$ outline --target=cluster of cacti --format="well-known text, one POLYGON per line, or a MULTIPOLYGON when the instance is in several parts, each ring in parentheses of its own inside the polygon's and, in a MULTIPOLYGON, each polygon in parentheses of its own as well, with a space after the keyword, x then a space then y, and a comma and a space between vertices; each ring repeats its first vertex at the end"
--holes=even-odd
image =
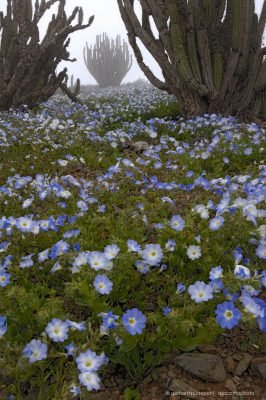
POLYGON ((71 93, 67 86, 67 68, 57 74, 55 69, 62 60, 71 61, 67 49, 70 41, 69 34, 90 27, 94 17, 90 17, 88 24, 83 24, 83 10, 79 6, 74 9, 70 17, 65 16, 65 0, 36 0, 33 11, 32 0, 7 0, 7 8, 6 15, 0 12, 0 31, 1 35, 0 54, 0 110, 4 110, 10 107, 24 104, 30 107, 48 99, 60 86, 75 101, 75 93, 71 93), (53 15, 43 39, 40 42, 38 24, 49 7, 58 2, 58 13, 53 15), (76 26, 71 24, 77 18, 76 26))
POLYGON ((83 53, 86 66, 89 71, 99 85, 100 87, 119 86, 132 65, 132 57, 129 53, 128 46, 125 41, 121 42, 121 38, 118 34, 115 41, 108 38, 107 34, 97 35, 95 45, 89 48, 87 42, 83 53))
POLYGON ((142 11, 142 20, 138 18, 135 8, 135 0, 117 0, 121 15, 128 32, 129 41, 134 51, 138 64, 148 79, 156 86, 176 95, 185 114, 200 114, 206 112, 239 115, 243 117, 258 115, 265 111, 266 85, 266 49, 262 43, 266 19, 266 0, 264 0, 261 15, 256 15, 254 0, 140 0, 142 11), (163 73, 164 80, 158 79, 144 62, 137 38, 142 42, 160 66, 163 73), (152 17, 159 35, 154 34, 154 30, 151 26, 152 17))

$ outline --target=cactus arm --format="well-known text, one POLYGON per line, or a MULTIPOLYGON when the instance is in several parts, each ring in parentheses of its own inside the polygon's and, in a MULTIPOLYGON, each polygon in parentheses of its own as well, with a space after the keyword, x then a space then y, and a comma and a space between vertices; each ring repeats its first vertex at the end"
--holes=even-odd
POLYGON ((258 28, 257 45, 260 47, 262 43, 263 37, 264 32, 265 34, 266 18, 266 0, 264 0, 262 9, 261 14, 259 19, 258 28))
POLYGON ((162 90, 170 90, 170 85, 164 82, 156 77, 151 70, 145 63, 140 49, 137 43, 134 28, 131 20, 129 16, 124 7, 123 0, 117 0, 121 16, 127 28, 128 32, 128 39, 140 68, 149 81, 153 83, 156 87, 162 90))

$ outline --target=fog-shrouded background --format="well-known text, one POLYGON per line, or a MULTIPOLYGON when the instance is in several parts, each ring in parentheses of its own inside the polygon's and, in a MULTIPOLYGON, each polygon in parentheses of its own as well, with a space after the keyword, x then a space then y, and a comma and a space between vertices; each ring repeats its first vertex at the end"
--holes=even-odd
MULTIPOLYGON (((88 71, 83 60, 83 49, 87 40, 89 45, 93 45, 95 41, 96 35, 105 32, 111 37, 115 38, 118 33, 123 39, 127 40, 127 33, 120 14, 116 0, 66 0, 66 5, 65 9, 68 17, 76 6, 82 6, 84 13, 84 23, 86 23, 91 15, 95 16, 94 20, 91 26, 84 30, 76 32, 70 35, 71 41, 68 49, 72 58, 78 59, 75 63, 65 62, 61 62, 60 68, 66 66, 68 69, 69 75, 73 74, 75 78, 80 78, 82 84, 95 84, 95 81, 88 71)), ((133 64, 131 69, 128 73, 123 82, 129 82, 137 80, 139 78, 146 79, 133 56, 133 64)), ((143 52, 144 60, 149 65, 156 76, 161 77, 161 72, 159 67, 143 46, 140 46, 143 52)), ((40 23, 41 38, 47 27, 53 12, 56 12, 58 2, 44 15, 40 23)), ((263 0, 256 0, 256 9, 259 15, 262 7, 263 0)), ((0 11, 6 11, 6 0, 0 0, 0 11)), ((129 46, 131 54, 134 53, 129 46)), ((140 13, 140 8, 136 11, 140 13)))

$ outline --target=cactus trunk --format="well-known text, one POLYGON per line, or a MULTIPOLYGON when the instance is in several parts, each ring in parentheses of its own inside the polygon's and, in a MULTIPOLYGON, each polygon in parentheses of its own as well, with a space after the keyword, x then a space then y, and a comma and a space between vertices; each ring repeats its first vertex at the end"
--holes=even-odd
POLYGON ((67 48, 69 44, 69 40, 68 36, 73 32, 89 27, 93 21, 93 17, 90 18, 87 24, 82 24, 83 15, 82 10, 78 6, 74 9, 71 16, 68 19, 64 10, 65 4, 65 0, 43 0, 40 2, 36 0, 34 10, 32 6, 32 0, 8 0, 7 5, 6 16, 2 11, 0 14, 0 31, 1 35, 0 50, 0 110, 5 110, 13 106, 25 105, 32 107, 49 98, 60 86, 74 101, 76 98, 75 93, 72 93, 67 87, 67 70, 65 69, 58 74, 56 73, 56 69, 59 63, 63 60, 75 61, 69 59, 69 54, 67 48), (58 2, 58 10, 56 15, 54 14, 41 43, 39 37, 38 23, 49 8, 58 2), (78 20, 77 25, 70 25, 77 16, 78 20))
POLYGON ((265 101, 266 83, 265 64, 266 48, 263 44, 263 35, 265 31, 266 15, 266 0, 264 0, 260 17, 255 12, 255 0, 154 0, 140 1, 142 9, 142 21, 138 18, 135 6, 136 0, 117 0, 121 15, 128 32, 129 41, 133 49, 139 65, 146 76, 155 86, 176 95, 184 114, 193 115, 201 113, 215 113, 254 117, 261 116, 266 117, 265 110, 265 101), (160 66, 163 73, 164 80, 158 79, 143 59, 137 38, 141 41, 160 66), (149 18, 153 18, 158 34, 150 28, 149 18))

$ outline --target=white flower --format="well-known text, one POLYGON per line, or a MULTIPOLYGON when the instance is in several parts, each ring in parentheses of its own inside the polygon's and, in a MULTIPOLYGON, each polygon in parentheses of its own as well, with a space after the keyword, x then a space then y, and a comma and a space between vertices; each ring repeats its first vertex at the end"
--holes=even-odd
POLYGON ((197 259, 201 257, 201 250, 200 246, 190 245, 187 250, 187 254, 190 259, 193 260, 197 259))

